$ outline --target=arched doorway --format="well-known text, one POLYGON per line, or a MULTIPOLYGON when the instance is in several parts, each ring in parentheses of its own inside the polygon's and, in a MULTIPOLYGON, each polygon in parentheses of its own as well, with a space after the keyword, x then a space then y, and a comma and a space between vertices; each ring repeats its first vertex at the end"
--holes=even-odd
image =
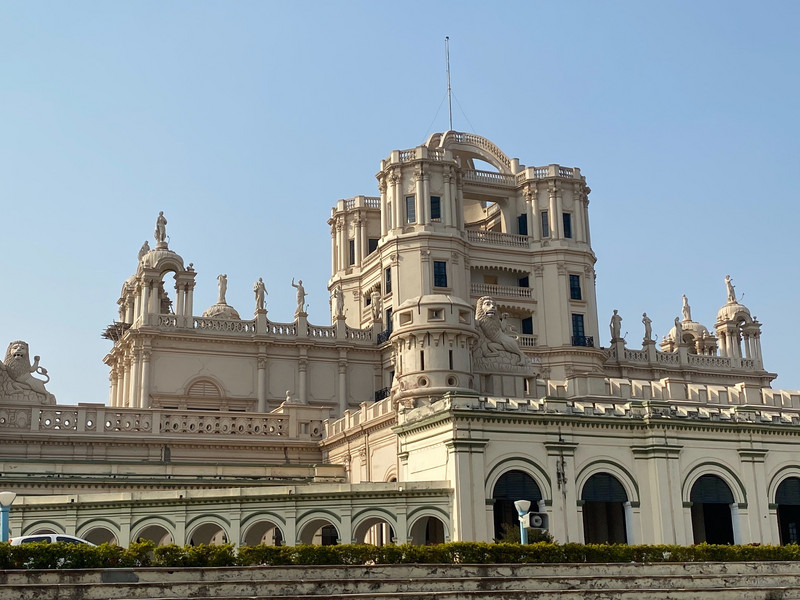
POLYGON ((617 478, 608 473, 596 473, 589 478, 584 485, 581 493, 584 534, 584 543, 628 543, 627 535, 626 506, 628 499, 624 488, 617 478))
POLYGON ((776 494, 775 503, 777 506, 777 512, 780 540, 781 545, 793 543, 800 543, 800 478, 794 477, 790 477, 783 480, 778 487, 776 494))
POLYGON ((83 533, 80 537, 88 541, 97 545, 104 543, 114 544, 118 543, 116 535, 110 530, 104 527, 94 527, 83 533))
POLYGON ((201 524, 192 530, 188 537, 188 544, 193 546, 202 544, 207 545, 221 545, 228 542, 228 537, 226 532, 218 523, 211 522, 201 524))
POLYGON ((168 545, 174 543, 171 533, 165 528, 159 525, 150 525, 141 530, 139 533, 132 537, 133 540, 137 542, 150 540, 158 546, 168 545))
POLYGON ((709 474, 701 476, 693 485, 690 494, 692 523, 694 543, 725 544, 735 544, 734 538, 731 506, 734 502, 733 495, 728 485, 718 476, 709 474))
POLYGON ((494 487, 492 498, 494 502, 493 509, 495 538, 500 539, 508 528, 519 528, 519 517, 513 502, 519 500, 529 500, 531 504, 530 512, 538 512, 538 503, 542 498, 539 487, 530 475, 520 470, 512 470, 501 475, 494 487))
POLYGON ((423 517, 414 522, 411 528, 410 535, 410 543, 414 545, 431 545, 445 543, 445 531, 444 524, 439 518, 429 516, 423 517))
POLYGON ((283 535, 279 527, 274 523, 270 521, 258 521, 249 526, 243 537, 243 545, 252 546, 262 544, 278 546, 283 544, 283 535))
POLYGON ((353 535, 355 543, 362 544, 370 544, 378 546, 382 546, 386 544, 392 543, 396 536, 394 531, 390 524, 384 519, 374 517, 366 520, 358 524, 354 530, 353 535))
POLYGON ((300 531, 299 538, 300 543, 304 544, 323 545, 337 545, 339 542, 339 535, 338 531, 334 525, 325 519, 314 519, 303 526, 302 530, 300 531))

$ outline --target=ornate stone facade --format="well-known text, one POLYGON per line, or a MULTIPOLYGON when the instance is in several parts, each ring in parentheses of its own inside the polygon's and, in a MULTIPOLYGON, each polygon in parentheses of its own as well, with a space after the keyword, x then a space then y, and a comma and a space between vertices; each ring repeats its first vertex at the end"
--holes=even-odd
POLYGON ((337 202, 329 220, 332 248, 331 325, 309 323, 302 281, 296 282, 297 306, 292 323, 269 321, 264 301, 269 278, 254 283, 255 313, 245 320, 226 302, 227 276, 218 276, 219 301, 200 318, 193 311, 193 290, 199 274, 169 247, 164 214, 157 218, 154 249, 145 244, 119 298, 119 320, 105 332, 114 345, 105 359, 111 378, 109 405, 24 407, 22 399, 4 392, 0 415, 0 435, 9 458, 3 476, 25 496, 11 516, 16 532, 32 532, 67 521, 70 531, 115 540, 279 542, 491 540, 517 524, 512 500, 528 498, 548 529, 561 541, 688 543, 700 541, 779 543, 800 540, 800 392, 771 390, 774 375, 764 369, 760 344, 761 326, 737 300, 730 276, 720 282, 721 309, 712 330, 693 320, 686 296, 672 330, 657 349, 646 313, 642 346, 628 349, 617 310, 610 319, 608 347, 602 344, 597 313, 586 182, 578 168, 524 166, 481 136, 451 131, 433 135, 417 148, 391 151, 377 173, 379 197, 358 196, 337 202), (41 499, 39 493, 97 491, 98 495, 41 499), (99 512, 122 519, 120 527, 103 526, 99 512), (175 279, 174 292, 164 284, 167 273, 175 279), (47 478, 56 458, 58 479, 47 478))

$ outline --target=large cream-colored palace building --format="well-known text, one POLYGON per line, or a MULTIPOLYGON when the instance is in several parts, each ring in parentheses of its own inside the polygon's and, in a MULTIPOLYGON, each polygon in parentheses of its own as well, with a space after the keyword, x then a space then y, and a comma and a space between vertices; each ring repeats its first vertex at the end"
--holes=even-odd
POLYGON ((620 315, 598 321, 586 181, 577 167, 523 165, 480 136, 448 130, 411 149, 393 151, 379 164, 378 195, 339 200, 331 213, 331 325, 308 322, 302 282, 296 282, 297 309, 291 322, 272 321, 265 308, 263 282, 254 283, 253 314, 242 315, 226 302, 226 276, 198 272, 178 254, 179 240, 167 242, 165 218, 159 214, 153 247, 143 246, 118 299, 119 319, 106 332, 114 346, 104 359, 111 373, 109 402, 59 406, 32 374, 24 345, 17 344, 0 371, 0 430, 3 486, 20 494, 11 511, 12 534, 54 531, 123 544, 142 538, 164 543, 427 543, 449 540, 492 540, 518 521, 512 501, 526 498, 557 541, 691 544, 696 541, 776 544, 798 541, 800 516, 800 392, 770 389, 774 376, 761 364, 760 325, 737 299, 731 278, 719 274, 720 310, 711 328, 694 321, 687 301, 668 336, 656 344, 647 315, 642 315, 642 341, 630 348, 620 334, 620 315), (198 277, 218 279, 219 301, 202 312, 195 309, 193 290, 198 277))

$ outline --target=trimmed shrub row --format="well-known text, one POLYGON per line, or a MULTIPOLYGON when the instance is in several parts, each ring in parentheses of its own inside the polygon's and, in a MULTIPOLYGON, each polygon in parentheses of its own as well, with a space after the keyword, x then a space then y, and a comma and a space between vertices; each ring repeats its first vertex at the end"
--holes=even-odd
POLYGON ((0 569, 41 569, 155 567, 210 567, 268 565, 348 565, 413 563, 434 564, 547 563, 628 563, 679 562, 800 561, 800 546, 793 544, 782 546, 743 546, 702 544, 691 546, 661 545, 605 545, 559 544, 542 542, 531 544, 459 542, 428 546, 400 545, 374 546, 370 545, 300 546, 243 546, 237 549, 232 545, 156 546, 151 542, 134 543, 127 549, 107 544, 97 546, 40 543, 13 546, 0 542, 0 569))

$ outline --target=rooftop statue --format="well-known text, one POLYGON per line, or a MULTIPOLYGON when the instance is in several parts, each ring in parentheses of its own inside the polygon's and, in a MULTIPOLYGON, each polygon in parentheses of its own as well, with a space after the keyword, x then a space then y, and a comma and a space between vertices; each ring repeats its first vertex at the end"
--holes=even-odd
POLYGON ((344 316, 344 293, 341 284, 336 287, 334 291, 335 311, 335 316, 340 317, 344 316))
POLYGON ((618 310, 614 309, 610 322, 611 342, 615 341, 621 338, 621 327, 622 317, 618 314, 618 310))
POLYGON ((512 358, 514 365, 522 365, 528 362, 517 341, 503 330, 503 325, 497 315, 496 303, 492 297, 484 296, 477 301, 475 319, 479 335, 479 341, 473 352, 476 357, 501 359, 505 357, 512 358))
POLYGON ((154 234, 155 239, 157 242, 162 244, 166 242, 166 230, 167 220, 163 215, 163 211, 160 211, 156 222, 154 234))
POLYGON ((642 322, 644 325, 645 330, 644 341, 652 341, 652 321, 647 315, 645 311, 642 316, 642 322))
POLYGON ((145 240, 142 246, 139 251, 138 255, 138 259, 140 262, 143 258, 151 249, 147 240, 145 240))
POLYGON ((725 281, 727 292, 727 299, 728 303, 737 303, 735 292, 735 286, 733 286, 732 281, 730 275, 725 275, 725 281))
POLYGON ((682 297, 682 311, 683 321, 691 321, 691 308, 688 302, 687 296, 684 294, 682 297))
POLYGON ((29 347, 26 342, 19 340, 10 343, 5 356, 5 362, 0 364, 0 399, 7 401, 43 404, 56 404, 55 397, 45 389, 45 385, 50 379, 45 368, 39 366, 40 357, 35 355, 33 364, 30 364, 29 347), (43 381, 32 376, 33 372, 48 378, 43 381))
POLYGON ((297 318, 304 310, 306 292, 302 284, 304 283, 300 279, 296 285, 293 277, 291 285, 297 289, 297 295, 296 293, 297 302, 297 306, 294 317, 297 318))
POLYGON ((253 290, 255 294, 256 306, 256 310, 265 310, 265 295, 268 294, 267 290, 262 278, 259 277, 258 281, 254 283, 253 290))
POLYGON ((227 278, 227 274, 221 274, 217 276, 218 282, 218 304, 226 304, 227 278))

